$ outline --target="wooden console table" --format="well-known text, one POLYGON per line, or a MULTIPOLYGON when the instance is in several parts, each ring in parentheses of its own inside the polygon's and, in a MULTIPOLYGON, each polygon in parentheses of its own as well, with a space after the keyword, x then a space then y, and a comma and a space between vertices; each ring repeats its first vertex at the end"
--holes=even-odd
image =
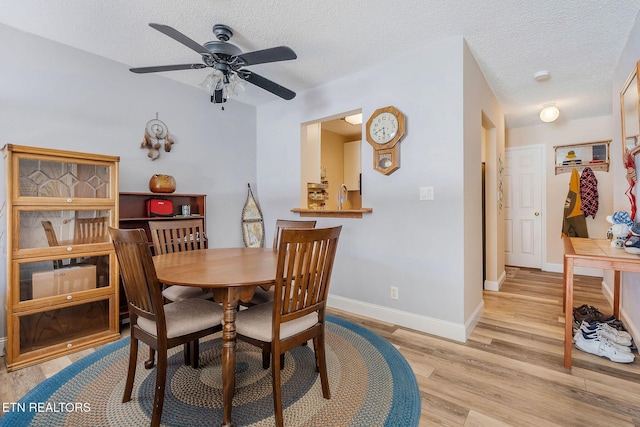
POLYGON ((614 316, 619 319, 620 309, 620 285, 621 271, 634 272, 640 272, 640 256, 627 253, 624 249, 611 247, 609 239, 592 239, 586 238, 564 237, 564 283, 563 302, 565 317, 564 355, 564 368, 571 368, 572 362, 571 354, 573 341, 572 331, 573 315, 573 288, 574 268, 579 266, 614 271, 614 289, 613 312, 614 316))

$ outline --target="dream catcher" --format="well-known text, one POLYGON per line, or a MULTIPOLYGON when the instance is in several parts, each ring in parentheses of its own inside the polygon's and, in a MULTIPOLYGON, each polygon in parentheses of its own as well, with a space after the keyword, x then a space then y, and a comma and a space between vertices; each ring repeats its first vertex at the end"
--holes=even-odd
POLYGON ((148 149, 148 153, 147 156, 153 161, 159 158, 163 146, 165 152, 170 152, 174 142, 169 134, 167 126, 163 122, 158 119, 158 115, 156 112, 156 118, 151 120, 146 124, 144 137, 140 147, 142 149, 148 149))

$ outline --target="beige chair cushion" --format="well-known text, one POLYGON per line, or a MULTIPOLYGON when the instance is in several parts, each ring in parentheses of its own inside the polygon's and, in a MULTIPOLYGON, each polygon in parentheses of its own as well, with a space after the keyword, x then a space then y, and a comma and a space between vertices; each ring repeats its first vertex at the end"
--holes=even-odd
MULTIPOLYGON (((223 308, 218 304, 207 300, 195 298, 174 302, 164 305, 165 316, 167 327, 167 337, 172 338, 188 334, 212 327, 221 323, 223 316, 223 308)), ((137 323, 142 330, 152 335, 157 336, 156 323, 148 319, 139 317, 137 323)))
POLYGON ((273 290, 268 290, 266 291, 260 287, 257 287, 255 291, 254 295, 251 301, 251 303, 256 305, 268 302, 272 302, 274 298, 274 294, 273 290))
POLYGON ((170 301, 175 302, 180 301, 191 298, 211 299, 213 298, 213 294, 211 290, 204 290, 198 287, 173 285, 175 286, 168 286, 162 293, 163 297, 170 301))
MULTIPOLYGON (((272 327, 273 303, 266 303, 250 307, 248 309, 239 311, 236 316, 236 333, 265 342, 272 342, 272 327)), ((315 312, 299 318, 282 324, 280 334, 281 339, 287 338, 312 327, 318 322, 318 314, 315 312)))

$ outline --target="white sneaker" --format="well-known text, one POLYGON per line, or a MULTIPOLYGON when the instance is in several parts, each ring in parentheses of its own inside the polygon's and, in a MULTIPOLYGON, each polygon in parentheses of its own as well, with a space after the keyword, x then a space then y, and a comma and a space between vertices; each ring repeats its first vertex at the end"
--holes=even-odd
POLYGON ((614 343, 624 346, 631 346, 631 336, 628 332, 618 330, 605 323, 599 322, 595 322, 590 324, 585 321, 584 320, 580 326, 580 329, 587 334, 592 334, 594 333, 605 338, 614 343))
POLYGON ((598 336, 590 337, 579 330, 579 333, 574 337, 575 345, 578 349, 597 356, 605 357, 614 362, 623 363, 630 363, 634 362, 635 356, 630 352, 623 351, 620 347, 616 346, 605 338, 598 336))

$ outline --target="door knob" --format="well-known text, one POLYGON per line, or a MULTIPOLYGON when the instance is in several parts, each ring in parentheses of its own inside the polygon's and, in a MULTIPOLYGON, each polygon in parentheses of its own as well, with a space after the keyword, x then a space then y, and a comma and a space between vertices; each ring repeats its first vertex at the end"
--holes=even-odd
POLYGON ((540 216, 540 212, 537 211, 533 214, 536 216, 540 216))

